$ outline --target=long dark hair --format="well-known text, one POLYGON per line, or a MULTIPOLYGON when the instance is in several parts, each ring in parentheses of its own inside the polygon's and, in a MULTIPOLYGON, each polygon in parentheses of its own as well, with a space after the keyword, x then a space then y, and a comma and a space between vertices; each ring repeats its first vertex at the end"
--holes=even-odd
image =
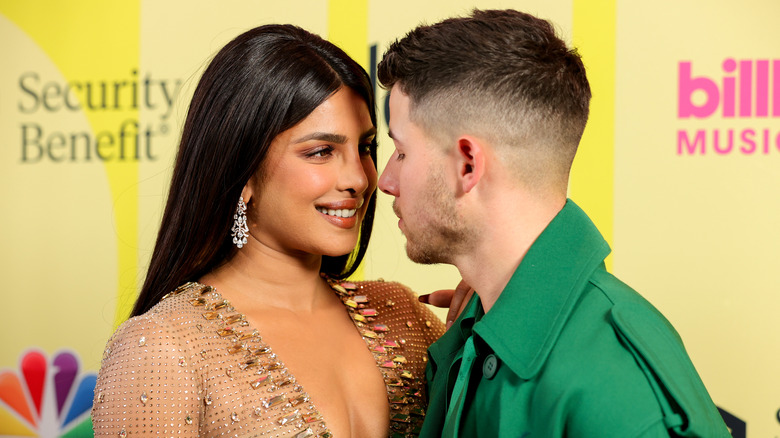
MULTIPOLYGON (((194 93, 183 130, 165 210, 145 281, 131 315, 140 315, 152 307, 168 292, 185 282, 196 280, 232 257, 236 250, 229 237, 237 201, 249 178, 260 169, 273 139, 305 118, 324 101, 343 86, 349 87, 361 96, 367 104, 372 123, 377 126, 373 89, 366 71, 335 45, 298 27, 290 25, 267 25, 255 28, 237 37, 220 50, 205 71, 194 93)), ((371 196, 361 228, 359 242, 351 254, 337 257, 323 256, 321 271, 333 278, 345 278, 355 271, 364 255, 372 229, 376 196, 371 196)), ((372 148, 371 155, 376 167, 376 148, 372 148)))

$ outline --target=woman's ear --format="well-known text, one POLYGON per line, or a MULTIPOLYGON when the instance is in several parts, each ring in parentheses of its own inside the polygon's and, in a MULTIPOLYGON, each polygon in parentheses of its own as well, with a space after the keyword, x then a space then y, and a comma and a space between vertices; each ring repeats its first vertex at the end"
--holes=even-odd
POLYGON ((255 183, 257 182, 255 180, 256 178, 254 174, 247 182, 242 190, 241 194, 242 200, 247 204, 249 204, 254 192, 255 183))
POLYGON ((463 136, 458 139, 455 152, 458 165, 458 182, 463 193, 468 193, 479 183, 483 176, 485 171, 486 151, 482 140, 469 136, 463 136))

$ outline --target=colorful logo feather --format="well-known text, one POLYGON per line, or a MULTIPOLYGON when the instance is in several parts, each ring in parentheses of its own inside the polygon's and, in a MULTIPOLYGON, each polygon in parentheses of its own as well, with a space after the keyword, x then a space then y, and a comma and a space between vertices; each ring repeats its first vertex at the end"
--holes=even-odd
POLYGON ((93 373, 80 374, 80 364, 77 356, 71 351, 60 351, 50 360, 40 351, 32 350, 23 354, 18 370, 0 370, 0 435, 51 437, 93 437, 90 414, 97 375, 93 373))

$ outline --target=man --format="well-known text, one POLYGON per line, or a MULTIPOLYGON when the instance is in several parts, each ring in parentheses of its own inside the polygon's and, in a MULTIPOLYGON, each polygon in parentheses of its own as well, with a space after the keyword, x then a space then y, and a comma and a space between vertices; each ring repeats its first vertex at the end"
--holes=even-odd
POLYGON ((418 27, 389 48, 378 68, 379 81, 390 90, 390 133, 396 148, 379 181, 380 190, 395 197, 393 207, 407 241, 407 256, 419 263, 451 263, 458 268, 465 282, 477 290, 458 320, 429 351, 428 376, 430 405, 422 431, 423 437, 583 437, 730 436, 674 329, 647 301, 606 271, 603 261, 610 249, 589 218, 566 196, 570 167, 588 117, 590 89, 580 56, 557 37, 549 22, 515 11, 474 11, 471 17, 449 19, 435 25, 418 27))

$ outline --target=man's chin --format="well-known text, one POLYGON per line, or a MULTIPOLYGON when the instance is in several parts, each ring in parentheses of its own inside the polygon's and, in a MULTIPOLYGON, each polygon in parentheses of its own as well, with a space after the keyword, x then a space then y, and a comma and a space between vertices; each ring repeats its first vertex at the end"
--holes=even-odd
POLYGON ((406 249, 407 257, 412 261, 418 264, 429 265, 447 263, 441 255, 431 251, 411 245, 407 242, 406 249))

